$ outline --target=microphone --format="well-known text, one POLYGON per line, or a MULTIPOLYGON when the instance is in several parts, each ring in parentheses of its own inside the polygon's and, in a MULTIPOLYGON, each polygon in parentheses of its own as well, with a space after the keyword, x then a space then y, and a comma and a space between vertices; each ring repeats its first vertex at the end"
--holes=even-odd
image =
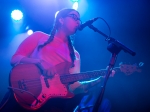
POLYGON ((90 20, 87 21, 79 26, 78 30, 80 30, 80 31, 84 29, 85 27, 90 25, 95 21, 98 19, 99 19, 99 17, 95 17, 97 18, 94 18, 90 20))

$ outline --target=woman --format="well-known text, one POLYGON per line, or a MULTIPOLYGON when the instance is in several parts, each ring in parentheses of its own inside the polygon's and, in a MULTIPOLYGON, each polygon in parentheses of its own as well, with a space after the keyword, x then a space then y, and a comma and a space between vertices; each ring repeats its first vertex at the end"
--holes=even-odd
MULTIPOLYGON (((12 57, 11 61, 11 65, 14 66, 22 63, 29 64, 29 63, 38 65, 43 71, 44 76, 50 76, 53 78, 56 74, 58 75, 62 75, 65 73, 69 72, 70 75, 74 73, 79 73, 80 71, 80 56, 73 46, 71 41, 70 36, 76 33, 77 30, 81 23, 80 19, 80 15, 79 12, 73 9, 64 9, 60 10, 55 19, 54 25, 50 35, 44 33, 39 31, 35 32, 23 41, 20 45, 16 52, 12 57)), ((45 112, 68 112, 73 111, 73 107, 72 110, 68 109, 68 99, 59 99, 55 98, 57 99, 52 99, 52 101, 46 103, 46 104, 36 111, 45 112)), ((68 86, 68 90, 75 94, 86 92, 88 89, 100 81, 101 80, 97 80, 92 82, 86 83, 76 82, 68 86)), ((17 104, 13 98, 13 105, 8 107, 7 109, 7 105, 4 106, 4 111, 8 109, 12 111, 27 111, 17 104)))

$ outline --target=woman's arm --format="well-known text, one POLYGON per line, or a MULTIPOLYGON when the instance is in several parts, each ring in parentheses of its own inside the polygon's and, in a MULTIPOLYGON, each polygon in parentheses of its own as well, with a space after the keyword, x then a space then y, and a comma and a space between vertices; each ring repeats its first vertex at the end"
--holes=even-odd
POLYGON ((40 64, 42 62, 40 61, 42 60, 33 58, 23 57, 20 61, 20 63, 27 63, 40 64))
POLYGON ((40 39, 43 37, 43 33, 38 31, 39 32, 35 32, 24 40, 19 46, 17 50, 13 56, 12 55, 11 61, 11 65, 13 66, 20 63, 31 63, 29 62, 33 63, 36 63, 40 60, 36 59, 33 59, 29 57, 33 51, 34 51, 38 44, 40 39))
MULTIPOLYGON (((98 84, 102 83, 103 80, 101 80, 105 78, 105 76, 100 76, 100 77, 93 80, 86 81, 80 82, 79 81, 74 83, 69 86, 70 91, 74 93, 75 94, 87 92, 88 90, 98 84)), ((110 77, 114 77, 115 72, 113 69, 110 75, 110 77)))
POLYGON ((101 77, 98 78, 93 80, 80 82, 79 81, 74 83, 70 85, 69 86, 69 90, 75 94, 84 93, 88 91, 88 89, 92 88, 93 87, 101 82, 101 77))

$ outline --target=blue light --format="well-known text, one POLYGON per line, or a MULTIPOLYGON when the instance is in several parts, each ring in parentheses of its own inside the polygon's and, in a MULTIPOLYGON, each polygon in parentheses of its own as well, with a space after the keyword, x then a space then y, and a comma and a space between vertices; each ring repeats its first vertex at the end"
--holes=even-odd
POLYGON ((79 0, 70 0, 73 2, 79 2, 79 0))
POLYGON ((31 29, 27 31, 28 36, 29 35, 33 34, 33 31, 31 29))
POLYGON ((72 8, 76 10, 78 9, 78 2, 74 2, 72 8))
POLYGON ((19 10, 13 10, 11 14, 12 19, 15 19, 13 20, 18 21, 22 19, 23 17, 23 13, 19 10))
POLYGON ((58 10, 55 14, 55 18, 56 18, 58 13, 60 12, 58 10))

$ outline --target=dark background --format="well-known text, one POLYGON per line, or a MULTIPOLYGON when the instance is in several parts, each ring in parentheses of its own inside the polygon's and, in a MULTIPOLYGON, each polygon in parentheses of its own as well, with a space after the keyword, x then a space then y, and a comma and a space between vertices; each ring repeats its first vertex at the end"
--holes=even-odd
MULTIPOLYGON (((132 65, 133 64, 143 62, 144 66, 140 68, 143 72, 135 72, 131 75, 127 75, 123 73, 116 73, 114 77, 109 79, 106 88, 104 97, 110 100, 112 106, 111 111, 114 112, 150 112, 150 77, 149 73, 150 65, 150 28, 150 0, 80 0, 78 10, 81 15, 81 19, 83 22, 98 16, 103 18, 109 25, 111 29, 111 36, 118 40, 126 46, 136 52, 136 56, 132 56, 129 54, 122 51, 119 53, 116 62, 115 67, 118 67, 120 62, 125 62, 132 65)), ((1 0, 0 3, 0 68, 0 101, 7 90, 9 78, 9 73, 11 69, 10 62, 11 57, 22 40, 26 37, 25 30, 27 26, 35 31, 42 31, 46 33, 49 33, 52 27, 55 12, 63 8, 71 8, 73 3, 69 0, 1 0), (16 30, 10 16, 11 10, 18 9, 22 10, 24 14, 24 18, 22 24, 18 30, 16 30)), ((108 65, 110 59, 111 53, 107 49, 107 42, 103 36, 91 30, 87 26, 82 32, 78 31, 75 36, 75 41, 74 45, 80 54, 81 58, 81 72, 103 69, 108 65)), ((109 31, 107 25, 100 19, 93 23, 99 30, 108 35, 109 31)))

